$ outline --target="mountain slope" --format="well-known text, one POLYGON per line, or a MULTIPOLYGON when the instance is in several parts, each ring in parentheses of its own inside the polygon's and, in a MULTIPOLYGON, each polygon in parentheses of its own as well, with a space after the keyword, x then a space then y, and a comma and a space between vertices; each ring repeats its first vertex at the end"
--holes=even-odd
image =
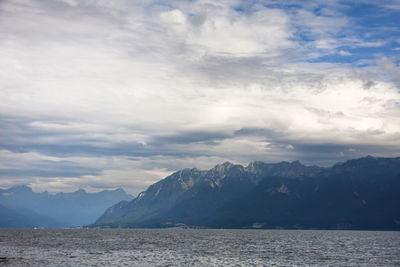
POLYGON ((17 212, 7 208, 2 205, 0 205, 0 215, 1 213, 0 220, 0 228, 30 228, 34 226, 34 224, 25 216, 17 212))
POLYGON ((208 171, 202 171, 195 169, 187 169, 175 173, 152 185, 131 202, 122 202, 109 208, 96 222, 93 226, 100 227, 167 227, 177 225, 199 226, 217 228, 279 228, 334 229, 365 229, 400 230, 400 158, 375 158, 370 156, 337 164, 329 168, 322 168, 315 166, 305 166, 298 162, 270 164, 259 162, 250 163, 247 167, 226 163, 219 165, 208 171))
POLYGON ((245 167, 227 162, 216 166, 212 170, 202 171, 195 169, 187 169, 179 171, 152 185, 131 202, 120 203, 110 208, 97 220, 96 225, 100 226, 123 227, 156 227, 172 225, 176 223, 183 223, 191 225, 212 225, 220 210, 225 204, 230 202, 253 189, 256 185, 266 177, 274 175, 280 175, 289 179, 298 176, 313 177, 324 170, 316 166, 308 167, 296 162, 283 162, 276 164, 268 164, 260 162, 254 162, 245 167))

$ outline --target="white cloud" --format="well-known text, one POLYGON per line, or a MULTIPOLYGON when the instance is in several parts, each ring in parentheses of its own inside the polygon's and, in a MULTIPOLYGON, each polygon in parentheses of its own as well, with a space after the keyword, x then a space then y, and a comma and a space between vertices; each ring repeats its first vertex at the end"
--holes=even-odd
POLYGON ((338 54, 342 56, 351 56, 352 55, 349 51, 339 50, 338 54))
POLYGON ((355 23, 336 12, 322 11, 317 15, 303 8, 296 12, 256 5, 247 13, 234 8, 240 1, 172 1, 167 5, 154 1, 95 1, 85 2, 68 0, 49 3, 42 1, 4 1, 1 6, 0 75, 0 114, 6 118, 24 118, 20 121, 12 119, 0 136, 0 142, 5 149, 0 155, 6 169, 47 168, 41 163, 66 161, 75 166, 91 168, 99 173, 87 174, 83 168, 81 176, 36 177, 32 180, 16 177, 12 180, 2 175, 3 184, 28 181, 38 189, 107 188, 122 185, 134 193, 174 170, 189 167, 208 168, 217 163, 228 160, 244 164, 251 160, 274 161, 302 157, 298 144, 323 144, 330 143, 352 147, 375 144, 399 149, 397 139, 400 129, 398 78, 398 66, 387 58, 379 59, 376 67, 357 69, 350 65, 329 63, 306 63, 302 60, 328 54, 351 55, 348 51, 337 49, 345 42, 346 46, 381 46, 383 42, 366 42, 358 38, 336 37, 355 23), (247 128, 267 129, 278 134, 237 136, 234 132, 247 128), (298 37, 303 33, 312 39, 309 43, 298 37))

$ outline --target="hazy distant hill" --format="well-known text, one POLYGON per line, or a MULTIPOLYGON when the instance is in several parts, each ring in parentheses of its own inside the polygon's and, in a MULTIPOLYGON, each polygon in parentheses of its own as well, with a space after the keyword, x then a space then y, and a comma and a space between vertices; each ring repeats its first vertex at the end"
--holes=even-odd
POLYGON ((1 205, 0 206, 0 226, 3 228, 9 228, 11 227, 16 228, 20 228, 33 227, 34 226, 32 222, 26 217, 19 213, 9 209, 1 205))
POLYGON ((108 207, 123 200, 130 200, 134 198, 130 195, 126 194, 124 190, 120 189, 95 193, 88 193, 81 189, 75 192, 51 194, 47 192, 39 193, 33 192, 31 188, 27 186, 18 186, 7 189, 0 189, 0 203, 4 209, 0 209, 0 214, 3 219, 7 213, 9 220, 0 220, 0 227, 48 227, 52 228, 78 226, 93 223, 104 211, 108 207))
POLYGON ((105 227, 165 227, 179 225, 197 226, 219 228, 310 228, 337 229, 393 229, 400 230, 400 158, 376 158, 370 157, 352 160, 326 168, 304 166, 299 162, 270 164, 259 162, 250 163, 247 167, 225 163, 206 171, 187 169, 179 171, 152 185, 131 202, 123 201, 111 207, 99 218, 94 226, 105 227))

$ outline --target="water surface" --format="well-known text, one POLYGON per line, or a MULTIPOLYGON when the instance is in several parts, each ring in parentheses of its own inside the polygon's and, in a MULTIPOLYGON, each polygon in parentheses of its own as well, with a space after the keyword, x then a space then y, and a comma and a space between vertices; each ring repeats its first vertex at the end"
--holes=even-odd
POLYGON ((323 265, 340 266, 400 266, 400 232, 348 231, 275 230, 224 230, 170 229, 0 229, 0 264, 14 266, 141 266, 306 266, 319 266, 323 265))

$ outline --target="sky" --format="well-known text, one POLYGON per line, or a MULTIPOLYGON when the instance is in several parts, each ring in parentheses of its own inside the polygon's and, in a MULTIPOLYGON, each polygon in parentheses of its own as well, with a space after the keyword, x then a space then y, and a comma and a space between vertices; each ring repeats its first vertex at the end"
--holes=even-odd
POLYGON ((120 187, 133 194, 137 194, 151 184, 180 169, 191 168, 207 169, 226 161, 246 165, 252 161, 276 162, 300 160, 303 164, 324 166, 367 155, 390 157, 400 156, 400 0, 363 0, 343 1, 335 0, 287 1, 191 0, 0 0, 0 188, 23 184, 31 186, 35 191, 70 192, 82 188, 92 192, 120 187))

